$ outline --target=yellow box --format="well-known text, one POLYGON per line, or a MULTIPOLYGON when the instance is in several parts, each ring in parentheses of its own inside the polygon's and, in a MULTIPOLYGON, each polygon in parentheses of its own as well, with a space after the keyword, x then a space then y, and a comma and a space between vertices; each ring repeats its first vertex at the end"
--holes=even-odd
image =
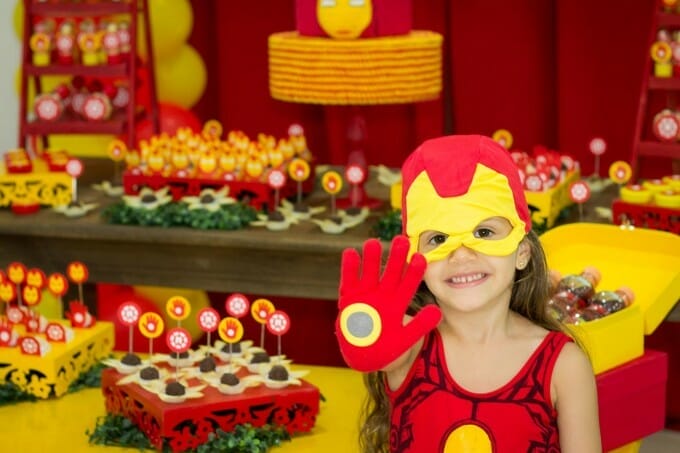
MULTIPOLYGON (((533 221, 540 224, 545 220, 548 228, 553 226, 560 212, 565 208, 574 203, 569 196, 569 185, 580 178, 579 171, 573 171, 567 176, 563 182, 548 190, 540 192, 536 192, 524 191, 528 204, 536 208, 532 216, 533 221)), ((391 206, 395 209, 401 209, 401 202, 402 182, 394 183, 390 188, 390 198, 391 206)))
POLYGON ((549 267, 565 274, 578 274, 589 264, 599 269, 603 277, 597 290, 614 290, 623 285, 631 287, 635 294, 635 299, 630 307, 601 319, 570 327, 586 348, 591 358, 595 373, 601 373, 642 355, 644 350, 644 335, 652 333, 680 298, 680 236, 667 232, 640 228, 629 230, 612 225, 580 223, 557 226, 543 234, 541 238, 547 257, 549 267))
MULTIPOLYGON (((18 346, 10 348, 0 347, 0 382, 12 382, 26 392, 44 399, 53 396, 60 396, 67 392, 69 385, 78 378, 81 373, 88 370, 102 359, 110 355, 114 344, 114 328, 112 322, 98 321, 92 328, 73 328, 74 338, 66 343, 50 343, 51 349, 43 356, 23 355, 18 346)), ((22 324, 14 327, 20 337, 26 333, 22 324)), ((65 327, 70 328, 70 321, 58 320, 65 327)))
POLYGON ((580 178, 580 173, 577 171, 571 171, 561 183, 545 191, 537 192, 525 191, 525 195, 528 205, 535 207, 537 209, 532 215, 532 219, 535 223, 540 224, 545 220, 547 228, 551 228, 562 210, 570 205, 574 204, 569 195, 569 186, 580 178))
POLYGON ((51 172, 43 159, 33 159, 33 171, 28 173, 11 173, 7 172, 4 162, 0 161, 0 207, 10 206, 14 203, 47 205, 52 206, 67 205, 72 199, 72 178, 65 172, 51 172))

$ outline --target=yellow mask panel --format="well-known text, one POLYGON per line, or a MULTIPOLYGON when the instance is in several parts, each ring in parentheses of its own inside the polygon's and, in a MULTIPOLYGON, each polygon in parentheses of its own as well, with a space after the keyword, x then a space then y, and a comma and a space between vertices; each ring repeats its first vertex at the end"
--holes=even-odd
POLYGON ((454 197, 441 197, 436 191, 427 173, 423 171, 415 178, 406 196, 408 218, 406 234, 409 238, 410 244, 409 257, 418 251, 418 243, 421 234, 426 231, 438 231, 448 236, 447 241, 425 254, 425 258, 429 262, 440 260, 445 258, 462 245, 481 253, 494 256, 506 256, 514 252, 525 235, 525 224, 516 211, 512 192, 505 176, 481 164, 477 164, 474 177, 467 193, 454 197), (474 231, 482 221, 493 217, 502 217, 508 220, 513 228, 509 235, 501 239, 487 239, 474 237, 474 231))

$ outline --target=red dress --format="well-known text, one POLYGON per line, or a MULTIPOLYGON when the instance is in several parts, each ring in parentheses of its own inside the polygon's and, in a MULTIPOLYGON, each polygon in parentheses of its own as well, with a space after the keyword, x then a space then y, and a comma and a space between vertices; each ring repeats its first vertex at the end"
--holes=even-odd
POLYGON ((459 386, 449 374, 439 332, 435 330, 425 337, 424 344, 405 381, 397 391, 386 390, 392 406, 390 438, 390 450, 394 453, 451 453, 459 451, 471 451, 483 453, 560 452, 556 411, 551 402, 550 385, 554 365, 564 344, 572 340, 562 332, 549 332, 515 377, 500 388, 491 392, 480 394, 470 392, 459 386))

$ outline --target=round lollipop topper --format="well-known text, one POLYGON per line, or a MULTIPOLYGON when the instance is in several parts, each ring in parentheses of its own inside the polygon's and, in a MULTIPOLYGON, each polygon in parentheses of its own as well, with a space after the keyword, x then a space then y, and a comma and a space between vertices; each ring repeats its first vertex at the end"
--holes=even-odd
POLYGON ((157 338, 163 333, 164 329, 164 322, 162 317, 158 314, 154 312, 144 312, 139 319, 138 326, 141 333, 147 338, 157 338))
POLYGON ((67 267, 67 275, 70 280, 75 283, 79 284, 83 283, 88 280, 89 273, 87 267, 81 262, 76 261, 70 263, 67 267))
POLYGON ((268 182, 269 186, 275 189, 279 189, 283 187, 286 182, 286 176, 284 172, 277 169, 275 169, 270 171, 267 177, 268 182))
POLYGON ((127 147, 124 141, 116 139, 111 142, 107 148, 107 154, 114 162, 118 162, 124 160, 127 152, 127 147))
POLYGON ((244 329, 242 323, 236 318, 230 317, 226 317, 219 323, 219 327, 218 332, 220 337, 225 343, 229 343, 231 344, 239 342, 243 336, 244 329))
POLYGON ((251 307, 251 314, 254 319, 261 324, 265 324, 269 315, 275 311, 275 307, 268 299, 261 298, 254 301, 251 307))
POLYGON ((70 158, 66 164, 65 169, 67 174, 74 178, 78 178, 82 173, 83 169, 83 165, 81 161, 74 158, 70 158))
POLYGON ((235 293, 227 297, 225 301, 225 308, 227 313, 231 316, 237 318, 241 318, 247 313, 250 308, 250 303, 248 299, 245 295, 239 293, 235 293))
POLYGON ((280 310, 275 310, 268 318, 266 324, 269 332, 275 335, 283 335, 289 331, 290 327, 290 318, 284 311, 280 310))
POLYGON ((217 120, 212 119, 205 122, 204 126, 202 131, 203 135, 209 138, 219 139, 222 135, 223 131, 223 127, 221 123, 217 120))
POLYGON ((26 276, 26 284, 37 288, 42 289, 46 284, 46 277, 44 272, 40 269, 36 268, 32 268, 27 271, 26 276))
POLYGON ((612 181, 618 184, 626 184, 630 179, 632 175, 632 168, 627 162, 623 161, 616 161, 612 163, 609 169, 609 176, 612 181))
POLYGON ((289 174, 292 179, 297 182, 301 182, 306 180, 310 174, 310 167, 308 163, 304 160, 300 158, 294 158, 290 163, 288 169, 289 174))
POLYGON ((502 146, 507 149, 511 149, 513 142, 513 136, 508 130, 504 129, 499 129, 492 134, 492 139, 497 142, 502 146))
POLYGON ((675 142, 678 136, 680 129, 680 123, 675 113, 669 110, 663 110, 654 116, 652 127, 652 130, 655 137, 662 141, 666 141, 675 142))
POLYGON ((589 199, 591 195, 591 191, 589 185, 584 181, 574 181, 569 187, 569 194, 572 201, 579 204, 585 203, 589 199))
POLYGON ((141 313, 141 309, 139 305, 135 302, 130 301, 120 304, 118 311, 117 316, 120 323, 126 326, 132 326, 136 324, 139 320, 141 313))
POLYGON ((351 164, 346 167, 345 172, 345 176, 348 182, 352 184, 360 184, 364 182, 366 178, 366 173, 363 167, 359 165, 351 164))
POLYGON ((289 126, 288 130, 288 134, 292 136, 299 136, 304 134, 304 130, 302 126, 298 123, 294 123, 289 126))
POLYGON ((22 289, 22 296, 23 302, 27 305, 31 306, 36 305, 40 302, 42 294, 41 289, 29 285, 25 285, 22 289))
POLYGON ((15 285, 10 282, 2 282, 0 285, 0 299, 5 302, 8 303, 14 300, 16 296, 16 292, 15 285))
POLYGON ((167 331, 166 338, 166 343, 169 349, 173 352, 179 354, 188 351, 191 345, 191 336, 189 332, 185 329, 180 327, 176 327, 167 331))
POLYGON ((218 311, 212 308, 208 307, 203 309, 198 312, 197 317, 198 323, 201 329, 205 332, 211 332, 215 331, 218 327, 220 321, 220 317, 218 311))
POLYGON ((589 143, 589 149, 592 154, 596 156, 599 156, 605 153, 606 149, 606 143, 604 139, 600 137, 594 137, 589 143))
POLYGON ((7 276, 10 281, 15 284, 20 284, 25 281, 26 275, 27 270, 25 265, 19 262, 13 262, 8 265, 7 272, 7 276))
POLYGON ((666 63, 670 61, 672 57, 672 51, 671 47, 668 42, 662 41, 657 41, 652 44, 650 50, 650 54, 653 60, 657 63, 666 63))
POLYGON ((49 276, 47 283, 47 287, 55 296, 60 297, 64 295, 68 290, 68 282, 65 276, 59 273, 54 273, 49 276))
POLYGON ((166 311, 170 317, 174 320, 179 321, 186 319, 189 315, 191 311, 191 306, 188 300, 181 296, 174 296, 169 298, 166 304, 166 311))
POLYGON ((343 183, 342 179, 339 173, 335 171, 327 171, 323 176, 321 181, 323 189, 328 193, 332 195, 337 194, 342 189, 343 183))

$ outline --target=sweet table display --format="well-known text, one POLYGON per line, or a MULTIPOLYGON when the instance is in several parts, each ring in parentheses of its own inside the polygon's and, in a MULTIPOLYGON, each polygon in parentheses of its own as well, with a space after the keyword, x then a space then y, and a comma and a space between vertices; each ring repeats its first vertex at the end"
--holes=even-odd
POLYGON ((82 291, 78 291, 81 299, 68 302, 67 319, 48 319, 36 310, 41 301, 43 291, 48 291, 61 302, 61 297, 66 293, 69 281, 79 285, 87 279, 87 269, 81 262, 72 262, 67 269, 67 277, 59 273, 54 273, 48 276, 40 269, 27 267, 19 262, 13 262, 7 268, 7 273, 0 272, 0 297, 5 306, 4 314, 0 319, 0 380, 3 384, 16 386, 19 390, 38 398, 60 397, 68 391, 69 387, 82 373, 86 372, 112 351, 114 333, 112 323, 97 321, 89 312, 82 299, 82 291))
POLYGON ((152 445, 159 449, 168 448, 175 452, 195 448, 209 440, 209 435, 219 429, 230 433, 239 425, 284 427, 290 434, 311 431, 319 410, 319 389, 302 379, 308 371, 290 369, 291 361, 282 354, 282 338, 291 326, 290 318, 266 299, 258 299, 252 303, 242 294, 234 293, 225 301, 227 316, 221 319, 217 309, 205 308, 196 313, 198 322, 208 341, 193 351, 191 336, 181 325, 191 314, 191 302, 182 297, 171 297, 166 304, 166 312, 177 325, 166 327, 161 317, 155 313, 141 313, 139 306, 132 302, 121 303, 118 319, 131 329, 138 328, 149 340, 149 356, 143 360, 131 350, 120 359, 107 359, 104 363, 110 366, 102 372, 102 388, 108 413, 127 417, 147 436, 152 445), (262 325, 260 347, 253 346, 253 341, 243 339, 244 329, 240 319, 249 313, 262 325), (263 349, 265 330, 278 338, 277 355, 270 355, 263 349), (171 352, 167 354, 153 353, 153 340, 163 337, 171 352), (220 339, 211 344, 211 334, 216 332, 220 339))

